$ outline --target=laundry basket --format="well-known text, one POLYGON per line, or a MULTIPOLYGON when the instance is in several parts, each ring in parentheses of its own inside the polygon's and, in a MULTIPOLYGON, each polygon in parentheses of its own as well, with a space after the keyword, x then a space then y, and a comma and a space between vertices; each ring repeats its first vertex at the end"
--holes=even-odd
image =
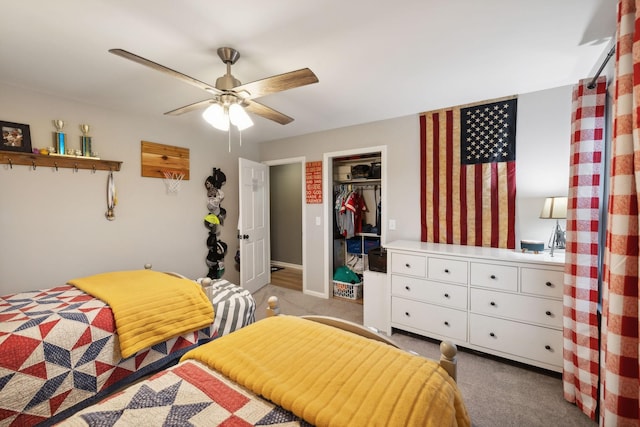
POLYGON ((355 300, 363 298, 363 282, 354 284, 333 280, 333 296, 337 297, 355 300))

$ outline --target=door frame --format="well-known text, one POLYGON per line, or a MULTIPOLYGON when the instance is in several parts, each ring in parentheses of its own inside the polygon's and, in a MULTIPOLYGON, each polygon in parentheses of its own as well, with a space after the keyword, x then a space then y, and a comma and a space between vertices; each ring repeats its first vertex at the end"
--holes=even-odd
POLYGON ((333 197, 333 158, 380 152, 381 164, 381 212, 382 210, 380 242, 382 246, 386 244, 386 237, 388 229, 388 221, 384 219, 388 212, 387 207, 387 200, 386 189, 388 189, 387 180, 387 145, 366 147, 341 151, 324 153, 323 158, 323 194, 325 195, 324 210, 324 246, 325 250, 324 263, 324 297, 329 299, 332 293, 333 275, 333 206, 334 202, 333 197))
MULTIPOLYGON (((306 193, 305 188, 306 166, 306 157, 296 157, 273 160, 261 162, 270 167, 280 165, 300 163, 301 171, 301 216, 302 214, 301 223, 301 236, 302 240, 301 244, 302 250, 302 289, 303 295, 307 293, 306 247, 305 242, 306 210, 306 193)), ((271 234, 269 228, 269 246, 271 243, 271 234)), ((269 274, 269 280, 270 278, 270 273, 269 274)))

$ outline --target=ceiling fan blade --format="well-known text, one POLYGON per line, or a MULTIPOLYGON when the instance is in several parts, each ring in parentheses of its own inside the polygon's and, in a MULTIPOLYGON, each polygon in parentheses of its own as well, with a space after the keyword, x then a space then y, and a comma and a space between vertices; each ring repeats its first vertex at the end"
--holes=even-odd
POLYGON ((277 111, 258 102, 250 100, 245 98, 243 105, 247 111, 265 118, 274 121, 283 125, 287 124, 293 121, 294 119, 284 114, 277 111))
POLYGON ((213 86, 184 74, 132 53, 121 49, 110 49, 109 52, 153 69, 162 72, 194 86, 214 94, 220 93, 220 91, 213 86))
POLYGON ((199 101, 164 113, 166 115, 178 115, 182 114, 198 109, 202 108, 214 102, 212 99, 208 99, 199 101))
POLYGON ((233 88, 233 92, 245 92, 249 95, 243 95, 243 99, 252 99, 264 96, 270 94, 318 82, 317 76, 308 68, 302 69, 274 76, 237 86, 233 88))

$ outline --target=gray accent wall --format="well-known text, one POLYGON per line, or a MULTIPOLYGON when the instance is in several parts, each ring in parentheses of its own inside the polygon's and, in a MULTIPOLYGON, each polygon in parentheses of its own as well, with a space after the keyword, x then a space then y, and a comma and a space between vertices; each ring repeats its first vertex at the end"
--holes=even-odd
POLYGON ((277 262, 296 265, 302 265, 302 175, 300 163, 278 165, 270 166, 270 188, 271 260, 277 262))

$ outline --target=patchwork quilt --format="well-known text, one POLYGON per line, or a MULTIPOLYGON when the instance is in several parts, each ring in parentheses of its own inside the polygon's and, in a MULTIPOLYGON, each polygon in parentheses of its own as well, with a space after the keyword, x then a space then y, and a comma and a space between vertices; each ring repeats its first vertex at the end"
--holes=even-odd
POLYGON ((114 319, 110 307, 73 286, 66 285, 45 290, 21 293, 0 297, 0 426, 51 425, 79 409, 95 402, 124 385, 176 362, 179 357, 200 341, 210 340, 213 334, 212 327, 184 334, 140 351, 129 358, 122 358, 115 330, 114 319))
POLYGON ((63 421, 59 426, 72 427, 128 425, 146 426, 148 425, 201 426, 285 426, 289 427, 310 425, 289 412, 263 399, 246 389, 235 384, 220 374, 193 360, 189 360, 159 373, 148 379, 110 397, 98 404, 88 408, 63 421))
POLYGON ((443 427, 469 427, 471 423, 461 395, 455 383, 437 363, 402 351, 393 347, 318 323, 290 316, 279 316, 265 319, 189 351, 178 364, 107 398, 100 403, 84 409, 61 423, 65 427, 150 425, 177 426, 252 426, 259 425, 294 426, 352 426, 389 425, 443 427))

